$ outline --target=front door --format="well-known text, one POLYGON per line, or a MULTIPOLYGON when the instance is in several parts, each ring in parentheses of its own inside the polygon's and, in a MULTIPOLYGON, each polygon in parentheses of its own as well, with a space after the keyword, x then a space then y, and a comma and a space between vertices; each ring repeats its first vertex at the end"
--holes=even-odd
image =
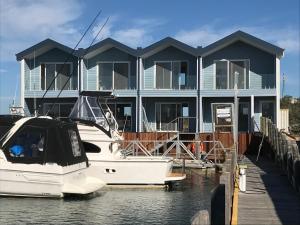
POLYGON ((238 129, 239 131, 248 132, 249 130, 249 114, 250 112, 249 107, 249 103, 244 103, 240 102, 239 104, 239 108, 238 123, 238 129))

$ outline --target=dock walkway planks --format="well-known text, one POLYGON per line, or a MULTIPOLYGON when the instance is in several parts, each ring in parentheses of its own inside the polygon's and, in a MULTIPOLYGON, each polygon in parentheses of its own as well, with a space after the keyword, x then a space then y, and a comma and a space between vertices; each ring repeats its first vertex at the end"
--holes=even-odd
POLYGON ((244 161, 248 168, 246 170, 246 193, 239 192, 238 209, 238 225, 251 224, 261 224, 265 225, 270 224, 300 224, 300 195, 294 190, 289 182, 287 177, 275 163, 266 158, 260 157, 258 162, 255 161, 255 157, 247 156, 244 161))

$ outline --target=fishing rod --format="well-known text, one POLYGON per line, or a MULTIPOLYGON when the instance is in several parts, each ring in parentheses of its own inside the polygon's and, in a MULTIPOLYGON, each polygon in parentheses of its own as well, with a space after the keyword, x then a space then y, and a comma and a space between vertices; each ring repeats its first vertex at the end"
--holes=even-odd
MULTIPOLYGON (((79 60, 82 60, 89 50, 94 43, 101 32, 102 31, 109 20, 110 17, 108 17, 105 22, 101 27, 100 29, 92 41, 87 49, 86 48, 84 52, 79 58, 79 60)), ((74 73, 74 66, 72 72, 68 78, 65 82, 62 88, 56 98, 56 100, 52 105, 50 109, 49 109, 45 115, 46 117, 50 111, 51 112, 54 108, 56 104, 58 99, 65 87, 68 83, 74 73)))
POLYGON ((63 65, 58 72, 54 77, 51 82, 49 86, 47 88, 40 101, 39 107, 38 107, 37 111, 39 111, 39 110, 42 105, 42 103, 47 93, 50 89, 54 82, 58 76, 63 70, 67 62, 73 57, 76 50, 80 43, 97 19, 102 12, 102 10, 99 10, 99 11, 87 28, 84 33, 81 37, 80 39, 72 50, 72 51, 68 57, 66 59, 63 64, 63 65))

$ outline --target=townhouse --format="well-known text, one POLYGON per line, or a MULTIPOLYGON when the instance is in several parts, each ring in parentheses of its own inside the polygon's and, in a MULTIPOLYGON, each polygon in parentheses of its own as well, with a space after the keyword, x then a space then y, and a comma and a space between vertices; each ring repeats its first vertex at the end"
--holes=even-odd
POLYGON ((247 132, 255 131, 259 126, 260 116, 267 116, 279 125, 280 97, 280 60, 284 53, 283 49, 272 44, 241 31, 237 31, 203 48, 199 47, 195 48, 172 38, 168 37, 146 47, 133 49, 115 40, 108 38, 86 49, 79 49, 75 51, 68 47, 49 39, 41 42, 15 55, 21 66, 21 103, 31 115, 37 108, 42 115, 52 107, 53 102, 57 102, 49 115, 60 117, 67 117, 80 92, 84 90, 99 91, 113 91, 117 98, 109 101, 109 106, 118 121, 120 131, 160 131, 179 130, 191 132, 211 132, 212 128, 211 109, 211 103, 233 102, 235 93, 234 89, 235 83, 238 89, 239 105, 239 130, 247 132), (59 73, 59 77, 52 82, 53 78, 59 73), (42 98, 47 88, 49 89, 42 101, 42 98), (60 90, 61 94, 57 100, 60 90), (65 84, 70 75, 69 81, 65 84))

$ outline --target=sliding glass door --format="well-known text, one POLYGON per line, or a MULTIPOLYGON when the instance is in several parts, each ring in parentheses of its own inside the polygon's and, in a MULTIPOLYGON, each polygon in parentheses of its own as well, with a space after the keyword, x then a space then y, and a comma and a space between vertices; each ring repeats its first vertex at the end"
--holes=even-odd
POLYGON ((187 125, 188 127, 188 123, 182 118, 180 117, 188 117, 189 115, 189 109, 188 104, 184 103, 185 104, 177 103, 156 103, 155 108, 156 106, 156 126, 157 130, 166 131, 177 131, 179 128, 182 129, 182 123, 184 123, 184 127, 185 129, 187 125), (180 127, 178 123, 181 123, 180 127))

